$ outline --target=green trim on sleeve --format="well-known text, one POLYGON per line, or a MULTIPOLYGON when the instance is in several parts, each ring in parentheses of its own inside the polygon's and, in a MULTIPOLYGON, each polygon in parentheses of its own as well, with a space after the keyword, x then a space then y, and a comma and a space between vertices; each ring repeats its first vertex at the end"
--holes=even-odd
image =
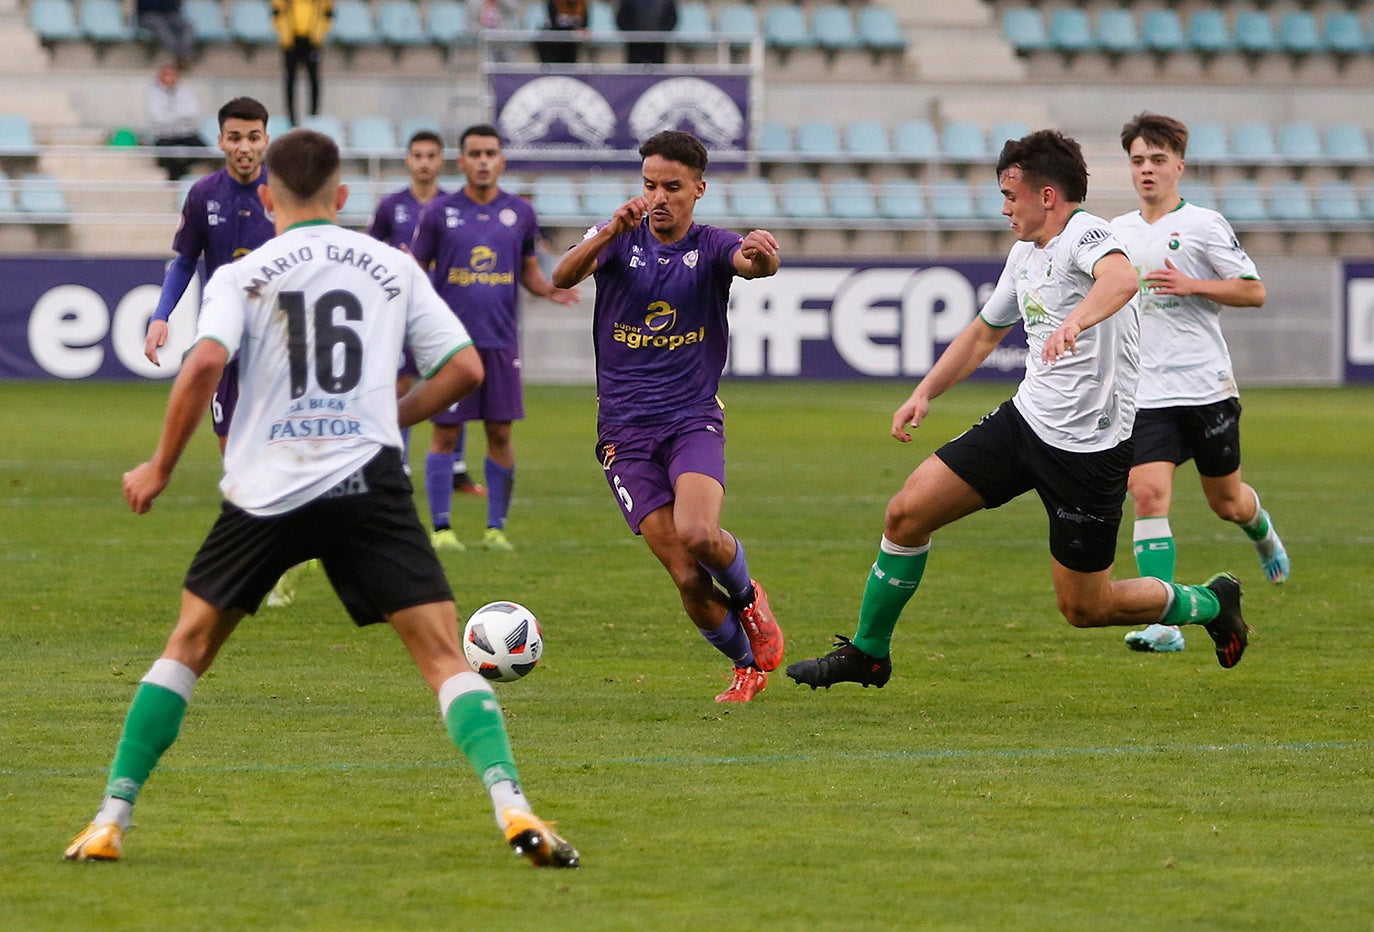
POLYGON ((1239 276, 1240 281, 1241 280, 1258 281, 1262 280, 1260 276, 1256 274, 1257 275, 1243 275, 1239 276))
POLYGON ((982 312, 980 311, 977 316, 981 320, 988 326, 994 329, 1003 330, 1015 326, 1018 321, 1004 325, 993 324, 984 317, 982 312))
POLYGON ((205 335, 194 342, 182 355, 183 363, 199 342, 208 341, 216 343, 222 346, 232 360, 233 352, 223 340, 212 335, 205 335))
POLYGON ((453 348, 450 352, 445 355, 441 361, 437 364, 427 373, 422 376, 427 380, 433 377, 452 357, 465 348, 473 345, 472 341, 469 340, 453 348))

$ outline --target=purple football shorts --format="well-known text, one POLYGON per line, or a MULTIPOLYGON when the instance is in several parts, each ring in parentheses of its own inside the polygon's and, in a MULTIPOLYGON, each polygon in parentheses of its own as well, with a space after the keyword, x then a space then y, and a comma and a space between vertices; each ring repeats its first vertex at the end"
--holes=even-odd
POLYGON ((432 418, 433 423, 452 426, 469 421, 508 422, 524 419, 523 396, 520 368, 521 364, 517 350, 506 348, 478 350, 485 372, 484 380, 476 390, 453 406, 432 418))
POLYGON ((675 500, 674 485, 680 475, 688 472, 706 475, 725 485, 725 474, 723 413, 717 411, 664 424, 642 425, 601 425, 595 454, 602 464, 607 482, 622 508, 622 512, 631 530, 639 535, 641 522, 649 513, 675 500))
POLYGON ((227 437, 239 394, 239 368, 237 358, 227 364, 212 399, 211 411, 213 432, 219 437, 227 437))

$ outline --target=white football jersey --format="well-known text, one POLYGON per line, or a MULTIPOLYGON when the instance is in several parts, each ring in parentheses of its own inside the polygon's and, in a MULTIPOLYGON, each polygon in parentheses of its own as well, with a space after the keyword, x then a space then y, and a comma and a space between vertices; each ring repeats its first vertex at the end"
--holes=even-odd
MULTIPOLYGON (((1142 408, 1203 405, 1238 396, 1229 353, 1220 328, 1221 305, 1203 296, 1155 295, 1141 285, 1141 373, 1137 404, 1142 408)), ((1220 213, 1185 202, 1150 225, 1137 210, 1114 218, 1111 228, 1127 249, 1142 278, 1147 271, 1165 268, 1166 259, 1189 277, 1203 279, 1260 278, 1254 263, 1241 246, 1229 223, 1220 213)))
POLYGON ((1041 359, 1044 342, 1082 301, 1095 282, 1092 270, 1098 261, 1112 252, 1126 252, 1103 219, 1081 210, 1072 214, 1064 230, 1041 248, 1030 242, 1015 242, 993 293, 979 314, 990 326, 1008 327, 1022 319, 1028 339, 1026 373, 1012 401, 1039 438, 1051 446, 1071 452, 1096 452, 1113 448, 1131 435, 1134 422, 1136 387, 1139 364, 1139 319, 1136 298, 1105 320, 1083 331, 1077 338, 1077 352, 1047 366, 1041 359))
POLYGON ((370 460, 382 446, 401 447, 396 400, 397 365, 404 345, 408 345, 426 378, 471 341, 461 323, 434 291, 423 271, 411 256, 360 233, 322 222, 294 226, 243 258, 216 271, 205 288, 196 340, 213 339, 240 359, 239 398, 228 437, 221 490, 226 500, 254 515, 279 515, 312 501, 370 460))

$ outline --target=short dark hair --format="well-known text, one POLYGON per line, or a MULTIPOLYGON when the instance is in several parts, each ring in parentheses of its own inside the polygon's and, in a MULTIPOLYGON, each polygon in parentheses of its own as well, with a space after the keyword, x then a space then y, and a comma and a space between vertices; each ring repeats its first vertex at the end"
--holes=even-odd
POLYGON ((218 110, 218 125, 221 130, 228 119, 237 119, 261 122, 265 130, 269 119, 269 113, 265 106, 256 99, 248 97, 238 97, 227 102, 218 110))
POLYGON ((500 142, 500 135, 498 130, 492 125, 483 123, 484 124, 475 124, 468 127, 463 131, 460 137, 459 146, 460 152, 465 146, 466 140, 470 137, 474 136, 483 137, 492 137, 497 138, 500 142))
POLYGON ((1086 199, 1088 187, 1088 173, 1081 147, 1077 141, 1057 131, 1047 129, 1033 132, 1017 140, 1008 140, 1002 150, 997 165, 996 172, 999 179, 1008 168, 1019 167, 1027 183, 1035 187, 1054 186, 1068 202, 1079 203, 1086 199))
POLYGON ((1185 124, 1174 118, 1146 111, 1138 114, 1123 126, 1121 133, 1121 142, 1123 148, 1128 154, 1135 139, 1140 137, 1148 145, 1160 147, 1172 151, 1182 158, 1186 153, 1189 132, 1185 124))
POLYGON ((292 196, 303 202, 316 199, 330 181, 337 178, 340 168, 340 154, 337 144, 327 135, 310 129, 298 128, 289 131, 271 142, 266 153, 266 163, 269 177, 283 185, 292 196))
POLYGON ((673 130, 665 130, 652 135, 641 144, 638 151, 642 158, 657 155, 668 160, 678 162, 693 170, 699 175, 704 172, 708 162, 707 150, 701 141, 691 134, 683 131, 673 130))
POLYGON ((418 142, 432 142, 438 145, 442 152, 443 146, 443 140, 441 136, 438 132, 431 130, 419 130, 412 134, 407 143, 406 147, 407 151, 418 142))

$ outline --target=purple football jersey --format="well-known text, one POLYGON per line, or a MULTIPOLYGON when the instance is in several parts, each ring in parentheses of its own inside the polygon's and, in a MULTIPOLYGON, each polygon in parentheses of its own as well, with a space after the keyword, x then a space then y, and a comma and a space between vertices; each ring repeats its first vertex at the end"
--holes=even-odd
POLYGON ((491 204, 478 205, 463 190, 435 198, 423 211, 411 245, 412 252, 423 268, 428 268, 433 285, 460 318, 478 349, 518 348, 517 320, 520 282, 525 259, 535 253, 538 231, 535 212, 526 199, 500 190, 491 204))
POLYGON ((223 168, 197 181, 190 189, 183 205, 181 218, 173 242, 173 251, 194 260, 204 254, 207 278, 220 267, 236 260, 275 236, 274 222, 268 217, 256 190, 268 180, 265 167, 258 179, 247 185, 240 184, 223 168))
POLYGON ((631 424, 670 420, 714 403, 728 348, 728 298, 735 271, 732 260, 743 239, 735 232, 695 223, 680 241, 664 245, 650 232, 647 221, 611 242, 598 257, 593 332, 596 360, 599 417, 602 422, 631 424))
MULTIPOLYGON (((368 231, 369 235, 394 247, 409 250, 420 215, 429 202, 423 204, 416 199, 411 189, 407 188, 383 197, 379 203, 368 231)), ((445 193, 440 189, 437 194, 441 196, 445 193)))

